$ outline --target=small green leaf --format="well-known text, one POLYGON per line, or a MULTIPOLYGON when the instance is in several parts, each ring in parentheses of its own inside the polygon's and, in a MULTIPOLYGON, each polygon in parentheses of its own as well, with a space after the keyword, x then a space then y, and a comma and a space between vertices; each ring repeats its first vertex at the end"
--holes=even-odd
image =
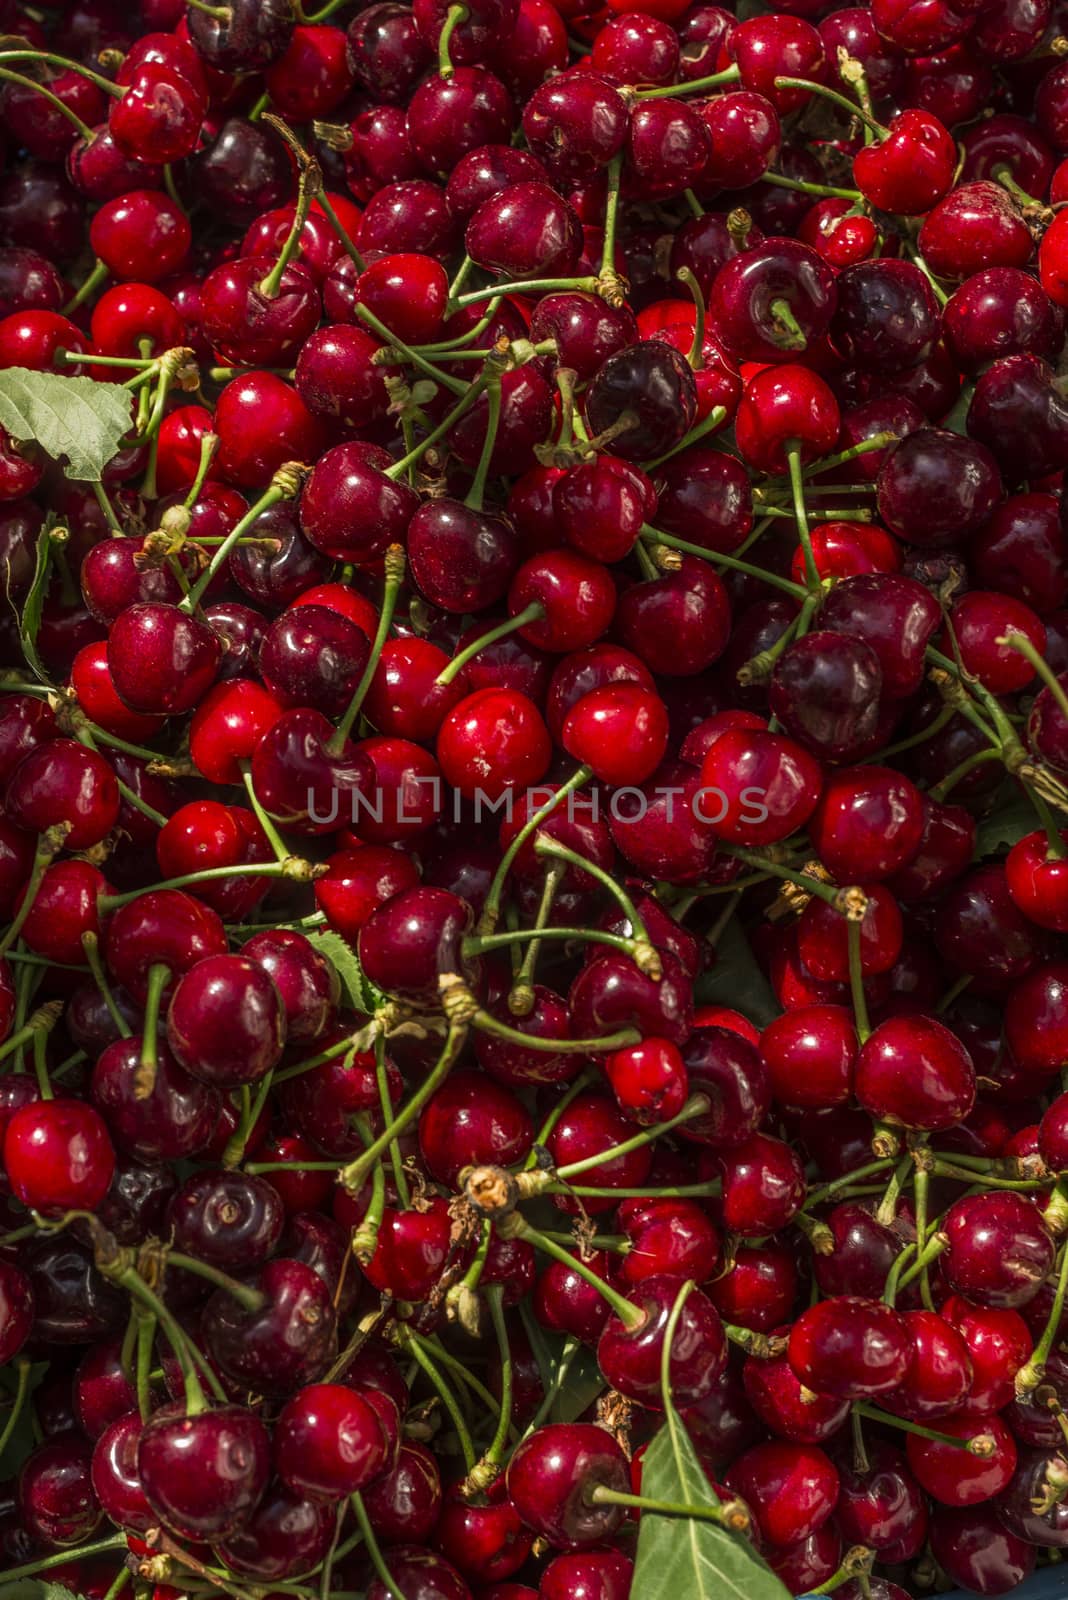
MULTIPOLYGON (((36 643, 52 571, 54 552, 61 539, 56 537, 58 531, 66 538, 66 530, 56 530, 50 517, 38 535, 34 575, 19 618, 19 632, 24 658, 35 674, 42 682, 51 683, 51 679, 40 658, 36 643)), ((5 571, 5 587, 10 603, 9 571, 5 571)))
POLYGON ((581 1417, 604 1390, 605 1384, 592 1349, 583 1346, 575 1355, 559 1388, 548 1420, 555 1423, 570 1423, 581 1417))
POLYGON ((348 1002, 358 1011, 371 1016, 388 1002, 388 996, 369 981, 361 969, 355 950, 342 936, 329 929, 317 929, 306 934, 312 945, 335 966, 348 1002))
POLYGON ((55 461, 64 462, 67 478, 85 481, 100 481, 105 466, 119 450, 121 441, 132 425, 131 393, 117 384, 99 383, 89 377, 40 372, 14 367, 0 372, 0 423, 16 441, 36 441, 55 461))
MULTIPOLYGON (((666 1515, 645 1509, 640 1517, 632 1593, 644 1600, 790 1600, 790 1594, 747 1539, 706 1520, 676 1515, 666 1515)), ((715 1508, 719 1503, 678 1413, 669 1405, 664 1422, 650 1444, 642 1463, 641 1494, 664 1503, 715 1508)))
POLYGON ((983 859, 1004 847, 1010 847, 1040 826, 1035 809, 1027 797, 1015 783, 1009 783, 1004 787, 992 811, 978 823, 976 842, 976 859, 983 859))
POLYGON ((738 1010, 757 1026, 763 1027, 779 1015, 781 1010, 765 977, 757 963, 745 934, 736 919, 732 919, 723 931, 716 945, 716 961, 698 980, 695 997, 700 1005, 719 1004, 738 1010))

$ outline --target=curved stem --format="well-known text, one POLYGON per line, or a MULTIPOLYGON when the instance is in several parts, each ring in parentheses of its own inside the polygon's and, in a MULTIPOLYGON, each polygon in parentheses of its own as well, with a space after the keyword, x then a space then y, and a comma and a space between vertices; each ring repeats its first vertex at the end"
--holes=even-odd
POLYGON ((502 372, 498 363, 492 359, 486 362, 485 385, 488 405, 486 431, 473 481, 463 503, 477 513, 482 510, 485 489, 496 441, 502 406, 502 372))
POLYGON ((553 1179, 566 1183, 572 1177, 597 1168, 606 1162, 622 1157, 648 1145, 677 1127, 707 1113, 710 1107, 709 1098, 703 1094, 696 1094, 691 1097, 675 1117, 643 1129, 629 1139, 590 1156, 556 1169, 553 1179))
POLYGON ((465 390, 459 401, 439 424, 400 459, 384 469, 384 476, 396 481, 421 459, 424 454, 451 431, 458 420, 470 410, 485 387, 485 377, 481 375, 465 390))
POLYGON ((38 94, 74 126, 80 136, 87 141, 92 138, 92 131, 73 109, 44 85, 29 77, 8 69, 0 69, 0 81, 7 81, 32 90, 38 94))
POLYGON ((418 1115, 444 1081, 462 1050, 467 1034, 466 1024, 449 1026, 444 1047, 436 1064, 410 1099, 400 1110, 392 1121, 364 1153, 339 1171, 339 1180, 351 1193, 358 1193, 373 1168, 390 1146, 418 1115))
POLYGON ((328 754, 337 755, 341 753, 357 720, 364 700, 375 675, 384 645, 388 637, 400 592, 404 582, 406 567, 405 555, 402 546, 390 546, 385 555, 385 577, 384 590, 376 633, 365 667, 348 706, 334 733, 326 746, 328 754))
POLYGON ((454 69, 450 58, 449 49, 451 37, 456 28, 469 19, 470 14, 467 6, 460 4, 451 4, 448 9, 438 42, 438 75, 446 79, 452 76, 454 69))
POLYGON ((594 775, 588 766, 580 766, 571 777, 552 794, 544 805, 528 818, 502 855, 490 886, 478 925, 479 934, 491 935, 498 919, 504 884, 518 853, 526 842, 565 799, 579 789, 594 775))
MULTIPOLYGON (((375 1070, 380 1109, 384 1126, 388 1126, 393 1117, 393 1107, 390 1093, 385 1038, 381 1032, 376 1035, 374 1042, 375 1070)), ((408 1208, 409 1194, 399 1142, 395 1139, 389 1146, 389 1158, 395 1186, 402 1208, 408 1208)), ((368 1123, 365 1145, 373 1143, 373 1131, 368 1123)), ((379 1162, 374 1169, 376 1177, 381 1169, 379 1162)))
POLYGON ((641 537, 650 543, 661 544, 668 548, 696 556, 713 564, 725 566, 731 570, 738 571, 775 587, 801 601, 806 597, 808 591, 804 586, 724 553, 710 549, 665 533, 648 524, 644 524, 641 531, 641 537))
POLYGON ((112 98, 122 98, 124 90, 112 81, 79 62, 55 53, 33 49, 0 50, 0 63, 17 60, 23 60, 36 64, 46 63, 83 76, 112 98))
POLYGON ((795 519, 797 523, 799 541, 802 548, 807 583, 810 591, 819 591, 821 584, 821 577, 815 560, 804 497, 804 486, 799 444, 795 441, 787 447, 787 453, 795 519))
POLYGON ((0 941, 0 957, 4 956, 16 942, 37 898, 45 872, 63 848, 66 838, 70 831, 70 824, 63 823, 46 829, 38 837, 34 859, 26 885, 21 905, 0 941))
POLYGON ((386 1590, 391 1600, 405 1600, 404 1594, 397 1586, 393 1579, 374 1533, 372 1525, 360 1493, 356 1492, 351 1497, 350 1501, 357 1519, 370 1562, 379 1580, 386 1590))
POLYGON ((615 879, 596 863, 591 861, 547 834, 543 834, 535 840, 533 848, 536 855, 558 861, 586 873, 600 883, 616 901, 630 925, 632 937, 643 943, 651 943, 646 927, 629 895, 615 879))
POLYGON ((242 1308, 250 1312, 260 1311, 267 1302, 267 1296, 262 1292, 242 1283, 208 1263, 180 1252, 168 1251, 167 1260, 169 1265, 189 1272, 231 1295, 242 1308))
POLYGON ((740 71, 736 64, 720 72, 690 81, 647 90, 640 89, 635 92, 641 100, 679 97, 697 94, 738 82, 740 78, 740 71))
POLYGON ((888 136, 888 130, 860 106, 844 95, 823 84, 811 80, 786 76, 775 76, 774 85, 777 89, 792 88, 804 90, 828 100, 868 127, 882 140, 888 136))
POLYGON ((468 663, 489 645, 520 630, 529 623, 544 618, 545 608, 541 602, 533 601, 513 616, 473 640, 453 657, 438 675, 435 681, 438 686, 446 686, 454 680, 468 663))
POLYGON ((250 1094, 247 1086, 243 1089, 241 1115, 237 1126, 224 1148, 220 1163, 225 1169, 237 1168, 243 1160, 248 1140, 265 1107, 272 1088, 274 1073, 270 1069, 259 1084, 254 1099, 250 1094))
POLYGON ((575 1272, 598 1292, 628 1329, 634 1329, 645 1323, 646 1315, 610 1285, 577 1256, 529 1224, 516 1212, 510 1217, 509 1237, 521 1238, 575 1272))
POLYGON ((419 1336, 413 1336, 405 1342, 403 1347, 420 1366, 441 1399, 459 1439, 467 1473, 472 1471, 476 1462, 476 1454, 467 1424, 454 1394, 419 1336))
POLYGON ((1063 1245, 1056 1291, 1049 1315, 1041 1337, 1035 1346, 1029 1359, 1016 1375, 1015 1388, 1017 1398, 1023 1398, 1032 1392, 1041 1383, 1047 1361, 1055 1341, 1059 1335, 1068 1282, 1068 1245, 1063 1245))
POLYGON ((32 1364, 26 1358, 20 1358, 15 1362, 16 1378, 16 1389, 12 1400, 11 1409, 0 1435, 0 1456, 14 1435, 23 1411, 29 1392, 29 1382, 32 1364))
POLYGON ((190 614, 196 610, 217 572, 222 568, 240 539, 263 513, 284 499, 292 498, 297 489, 290 483, 281 484, 273 481, 269 487, 238 522, 223 541, 216 549, 203 573, 192 586, 188 594, 179 603, 179 609, 190 614))

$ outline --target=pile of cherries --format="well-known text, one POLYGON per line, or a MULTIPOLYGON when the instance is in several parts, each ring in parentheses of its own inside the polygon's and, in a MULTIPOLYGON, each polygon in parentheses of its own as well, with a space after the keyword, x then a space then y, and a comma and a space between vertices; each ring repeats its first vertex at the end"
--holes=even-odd
POLYGON ((37 1578, 93 1600, 699 1600, 677 1563, 750 1573, 748 1599, 906 1600, 956 1587, 1001 1596, 1068 1548, 1068 510, 1068 4, 1063 0, 780 0, 777 12, 681 0, 332 0, 304 14, 298 0, 0 0, 0 470, 0 1581, 37 1578), (15 396, 43 391, 60 425, 95 438, 94 411, 128 404, 130 429, 96 482, 20 428, 15 396), (708 1478, 665 1486, 665 1419, 708 1478))

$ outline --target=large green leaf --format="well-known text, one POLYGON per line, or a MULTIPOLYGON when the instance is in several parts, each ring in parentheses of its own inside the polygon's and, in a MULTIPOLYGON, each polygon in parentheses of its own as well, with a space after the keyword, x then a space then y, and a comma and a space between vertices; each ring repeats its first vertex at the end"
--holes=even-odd
POLYGON ((105 466, 118 451, 122 437, 130 431, 132 420, 130 391, 117 384, 101 383, 85 376, 68 376, 13 367, 0 372, 0 423, 16 441, 34 441, 55 460, 65 463, 66 476, 77 480, 100 481, 105 466))
MULTIPOLYGON (((713 1522, 685 1516, 660 1514, 646 1509, 641 1512, 632 1593, 641 1600, 792 1600, 787 1590, 745 1537, 734 1535, 713 1522)), ((669 1404, 663 1424, 647 1450, 642 1466, 641 1495, 666 1503, 715 1509, 719 1504, 678 1412, 669 1404)))
POLYGON ((358 1011, 370 1015, 387 1003, 388 997, 369 980, 363 972, 354 949, 342 936, 329 929, 317 929, 306 934, 309 940, 336 968, 348 1001, 358 1011))
POLYGON ((695 996, 700 1004, 718 1004, 735 1008, 761 1028, 781 1013, 772 991, 753 954, 745 934, 736 919, 731 919, 716 944, 716 960, 712 967, 699 978, 695 996))
POLYGON ((24 1578, 5 1585, 0 1578, 0 1600, 76 1600, 70 1589, 58 1583, 51 1583, 43 1576, 39 1578, 24 1578))

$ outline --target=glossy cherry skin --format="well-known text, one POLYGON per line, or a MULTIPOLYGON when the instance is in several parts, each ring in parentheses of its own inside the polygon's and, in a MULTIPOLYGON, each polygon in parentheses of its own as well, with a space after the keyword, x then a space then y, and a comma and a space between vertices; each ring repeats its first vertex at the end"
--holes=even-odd
POLYGON ((24 1271, 8 1260, 0 1263, 0 1356, 5 1362, 11 1360, 19 1351, 29 1335, 34 1315, 34 1299, 31 1281, 24 1271))
POLYGON ((950 1208, 943 1227, 949 1242, 940 1262, 951 1289, 966 1296, 982 1307, 1013 1308, 1025 1305, 1037 1294, 1053 1265, 1054 1246, 1037 1210, 1021 1196, 1009 1192, 961 1198, 950 1208))
POLYGON ((359 932, 359 958, 370 979, 386 991, 423 999, 436 998, 439 992, 438 976, 446 972, 463 973, 464 965, 459 945, 470 923, 470 913, 465 903, 447 891, 423 886, 398 895, 377 910, 359 932))
POLYGON ((120 1527, 141 1533, 158 1524, 158 1514, 149 1503, 141 1486, 137 1460, 139 1441, 144 1426, 136 1408, 127 1408, 106 1426, 94 1446, 91 1467, 91 1478, 93 1490, 106 1516, 120 1527))
POLYGON ((423 1301, 441 1277, 450 1250, 450 1218, 445 1200, 435 1199, 425 1212, 398 1211, 387 1206, 374 1255, 364 1267, 365 1276, 380 1291, 388 1291, 412 1302, 423 1301))
POLYGON ((425 502, 414 515, 407 529, 407 546, 412 575, 421 592, 433 604, 455 613, 474 613, 487 609, 503 597, 519 561, 519 544, 512 526, 503 518, 472 511, 458 501, 445 498, 425 502))
MULTIPOLYGON (((628 1300, 642 1311, 645 1319, 631 1330, 614 1312, 606 1322, 597 1344, 598 1365, 611 1386, 631 1399, 658 1410, 661 1404, 660 1368, 665 1329, 683 1280, 676 1276, 650 1276, 629 1292, 628 1300)), ((699 1402, 714 1390, 726 1362, 727 1346, 717 1311, 698 1289, 688 1296, 678 1321, 671 1351, 671 1389, 683 1407, 699 1402)))
POLYGON ((106 1125, 98 1113, 83 1102, 63 1098, 26 1104, 17 1109, 7 1122, 3 1138, 3 1162, 8 1181, 21 1203, 46 1215, 58 1215, 70 1209, 95 1210, 106 1193, 115 1170, 115 1156, 106 1125))
POLYGON ((753 1514, 760 1535, 772 1546, 789 1545, 817 1531, 827 1520, 833 1510, 838 1491, 838 1475, 829 1458, 816 1446, 774 1441, 747 1450, 731 1466, 723 1479, 726 1489, 741 1496, 753 1514))
POLYGON ((965 1441, 985 1433, 993 1442, 993 1448, 986 1457, 963 1452, 956 1447, 910 1434, 905 1441, 908 1461, 914 1476, 931 1497, 942 1505, 961 1507, 978 1504, 1001 1492, 1010 1482, 1017 1463, 1017 1447, 1006 1425, 998 1417, 977 1417, 964 1413, 940 1419, 939 1430, 965 1441))
POLYGON ((429 1173, 440 1181, 454 1188, 463 1167, 489 1163, 508 1167, 526 1156, 533 1138, 534 1127, 522 1103, 504 1087, 486 1082, 482 1075, 458 1069, 428 1102, 419 1120, 419 1146, 429 1173))
POLYGON ((943 1024, 924 1016, 901 1016, 880 1024, 861 1048, 855 1065, 855 1092, 859 1101, 872 1115, 900 1126, 937 1130, 950 1128, 968 1114, 975 1100, 975 1070, 967 1050, 943 1024))
POLYGON ((149 970, 153 964, 166 964, 175 978, 205 956, 225 953, 226 939, 221 920, 209 907, 178 890, 149 891, 118 909, 109 920, 105 934, 104 955, 110 972, 138 999, 144 1001, 149 970))
POLYGON ((166 1217, 179 1250, 226 1271, 243 1271, 258 1265, 274 1253, 282 1233, 284 1214, 277 1192, 263 1179, 250 1174, 204 1169, 187 1178, 170 1200, 166 1217))
POLYGON ((885 1394, 897 1388, 907 1373, 910 1352, 908 1330, 900 1315, 882 1303, 853 1296, 840 1296, 816 1303, 797 1320, 790 1335, 788 1361, 800 1381, 816 1392, 850 1400, 885 1394))
POLYGON ((204 1310, 203 1329, 208 1349, 227 1375, 260 1393, 289 1394, 297 1383, 317 1380, 328 1365, 336 1347, 336 1318, 327 1286, 312 1268, 296 1260, 276 1259, 265 1264, 255 1279, 266 1300, 260 1311, 245 1310, 224 1290, 216 1291, 204 1310))
POLYGON ((257 934, 243 946, 243 954, 264 967, 281 996, 285 1012, 286 1037, 292 1043, 310 1043, 322 1034, 334 1017, 340 999, 341 985, 334 965, 299 932, 284 927, 257 934))
POLYGON ((1034 1570, 1036 1555, 1035 1547, 1006 1524, 993 1507, 980 1505, 954 1509, 944 1507, 930 1525, 931 1553, 953 1582, 963 1585, 972 1592, 989 1594, 1006 1593, 1025 1582, 1034 1570))
POLYGON ((1000 498, 1001 484, 995 460, 983 445, 943 430, 928 429, 909 436, 895 448, 878 477, 878 507, 881 520, 899 536, 925 548, 952 544, 972 533, 991 515, 1000 498))
MULTIPOLYGON (((632 1138, 633 1125, 620 1111, 608 1094, 588 1089, 574 1098, 549 1135, 548 1146, 558 1167, 600 1156, 632 1138)), ((608 1189, 637 1187, 644 1183, 650 1171, 651 1159, 648 1149, 640 1148, 621 1155, 607 1156, 597 1164, 597 1187, 608 1189)), ((583 1197, 594 1213, 611 1210, 613 1203, 610 1197, 583 1197)), ((561 1209, 574 1210, 576 1202, 560 1195, 556 1200, 561 1209)))
POLYGON ((135 1034, 132 1039, 117 1039, 98 1056, 91 1078, 91 1096, 120 1149, 142 1161, 176 1160, 205 1150, 218 1119, 220 1106, 216 1091, 192 1078, 175 1060, 165 1045, 158 1046, 158 1063, 150 1094, 146 1098, 134 1092, 141 1053, 141 1038, 135 1034))
POLYGON ((442 1504, 442 1487, 436 1458, 426 1447, 414 1441, 404 1439, 400 1444, 395 1462, 390 1469, 366 1487, 365 1502, 380 1542, 389 1545, 427 1541, 437 1523, 442 1504))
POLYGON ((391 1465, 387 1440, 376 1411, 359 1393, 343 1384, 320 1383, 307 1386, 287 1402, 280 1415, 273 1438, 274 1466, 293 1494, 334 1501, 363 1488, 391 1465))
POLYGON ((839 1431, 849 1414, 849 1401, 807 1391, 794 1373, 785 1355, 767 1359, 747 1358, 743 1370, 743 1381, 747 1398, 757 1415, 776 1436, 794 1443, 819 1444, 839 1431))
POLYGON ((701 770, 702 789, 707 791, 698 814, 717 837, 753 848, 786 838, 810 818, 820 793, 821 777, 818 761, 797 743, 778 734, 728 729, 715 741, 704 758, 701 770))
POLYGON ((636 419, 614 435, 612 451, 628 460, 642 460, 664 453, 686 433, 697 417, 697 392, 692 371, 678 351, 665 341, 652 339, 608 357, 591 380, 586 395, 586 414, 591 429, 597 434, 619 423, 629 411, 636 419))
POLYGON ((555 178, 584 181, 592 170, 607 165, 623 146, 628 126, 625 102, 608 81, 591 72, 580 76, 548 82, 535 89, 523 111, 522 126, 530 149, 545 163, 555 178))
POLYGON ((861 753, 877 728, 882 672, 876 652, 861 639, 848 639, 821 629, 791 644, 775 664, 769 688, 769 704, 790 735, 812 753, 827 759, 848 760, 854 752, 861 753))
POLYGON ((973 1376, 971 1360, 963 1337, 942 1317, 928 1311, 917 1310, 902 1312, 911 1342, 909 1365, 902 1384, 882 1401, 888 1410, 916 1421, 952 1414, 966 1404, 973 1376))
MULTIPOLYGON (((941 621, 937 601, 923 583, 902 574, 890 572, 849 575, 836 585, 820 610, 820 627, 833 632, 863 638, 878 656, 883 676, 883 693, 894 699, 907 698, 922 685, 925 666, 925 651, 941 621)), ((869 869, 870 876, 881 875, 869 869)))
POLYGON ((598 1544, 613 1534, 623 1519, 623 1510, 620 1506, 592 1504, 588 1495, 598 1485, 629 1493, 630 1478, 627 1460, 611 1435, 586 1423, 547 1424, 523 1441, 513 1455, 507 1470, 507 1492, 524 1522, 557 1548, 576 1549, 598 1544))
POLYGON ((801 1163, 795 1152, 782 1141, 758 1132, 740 1146, 728 1150, 719 1158, 723 1184, 722 1217, 726 1229, 746 1238, 761 1237, 785 1227, 797 1213, 804 1199, 805 1185, 801 1163))
POLYGON ((255 1414, 237 1406, 226 1406, 191 1417, 169 1414, 169 1408, 155 1414, 144 1428, 138 1441, 137 1468, 144 1494, 163 1522, 181 1537, 198 1541, 224 1539, 246 1523, 267 1486, 270 1464, 270 1445, 267 1430, 255 1414))
POLYGON ((191 710, 203 697, 217 675, 221 651, 218 637, 203 623, 171 606, 144 602, 128 608, 113 622, 109 635, 108 660, 119 697, 136 711, 165 714, 191 710))
POLYGON ((90 1448, 87 1440, 73 1430, 46 1440, 33 1450, 23 1464, 17 1480, 16 1494, 23 1525, 34 1539, 49 1546, 74 1547, 90 1538, 101 1517, 101 1509, 93 1491, 90 1474, 90 1448))
POLYGON ((193 1076, 218 1088, 231 1089, 260 1080, 280 1060, 285 1041, 285 1014, 281 996, 264 968, 246 956, 219 955, 198 963, 182 977, 172 996, 167 1018, 168 1038, 176 1058, 193 1076))
POLYGON ((840 769, 829 775, 808 829, 820 859, 839 883, 886 878, 911 859, 919 845, 923 827, 923 809, 920 793, 908 779, 886 767, 867 765, 859 768, 840 769))
POLYGON ((713 325, 729 352, 738 359, 772 362, 788 361, 799 347, 794 336, 776 316, 775 304, 784 300, 806 340, 814 340, 827 331, 835 306, 834 276, 831 269, 815 251, 795 241, 778 238, 728 260, 713 281, 710 304, 713 325))
POLYGON ((729 598, 724 584, 709 563, 687 554, 678 569, 629 587, 621 597, 616 616, 617 636, 652 672, 670 677, 693 677, 702 673, 724 653, 730 636, 731 620, 729 598))
POLYGON ((636 1026, 643 1033, 665 1038, 681 1045, 689 1036, 692 1014, 692 989, 689 981, 675 958, 668 954, 662 956, 663 973, 659 981, 649 978, 622 952, 609 950, 590 961, 571 985, 569 1000, 573 1026, 579 1037, 593 1037, 627 1026, 636 1026))
POLYGON ((69 824, 64 843, 69 850, 84 850, 101 841, 118 820, 119 796, 114 770, 104 758, 72 740, 53 739, 26 754, 8 781, 4 805, 7 818, 28 832, 39 833, 56 824, 69 824))
POLYGON ((860 1470, 845 1447, 835 1453, 840 1480, 840 1492, 836 1515, 844 1540, 850 1544, 862 1544, 878 1552, 879 1558, 891 1563, 910 1559, 922 1548, 929 1521, 925 1500, 908 1467, 904 1453, 880 1438, 865 1439, 868 1465, 860 1470))
POLYGON ((843 1007, 817 1005, 795 1009, 772 1021, 761 1033, 760 1051, 769 1073, 775 1101, 804 1110, 826 1109, 846 1102, 851 1096, 855 1058, 859 1045, 851 1014, 843 1007))

